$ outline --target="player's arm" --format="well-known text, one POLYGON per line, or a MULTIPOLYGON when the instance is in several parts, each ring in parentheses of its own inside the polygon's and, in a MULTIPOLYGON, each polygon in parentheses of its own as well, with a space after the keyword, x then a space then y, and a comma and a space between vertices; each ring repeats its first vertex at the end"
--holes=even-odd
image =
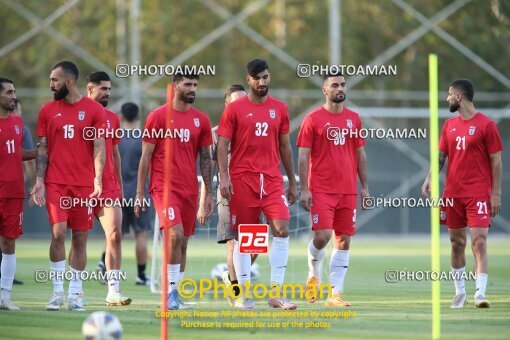
POLYGON ((121 164, 121 160, 120 153, 118 147, 118 145, 113 145, 113 154, 114 166, 116 174, 117 179, 120 187, 120 193, 122 199, 124 197, 123 186, 121 164))
POLYGON ((37 172, 36 182, 30 194, 33 195, 34 202, 39 206, 45 205, 45 191, 44 180, 48 163, 48 150, 47 137, 40 137, 40 139, 37 148, 36 164, 37 172))
POLYGON ((37 156, 37 149, 30 150, 22 149, 22 160, 25 161, 32 160, 36 158, 37 156))
POLYGON ((219 136, 217 150, 218 164, 220 176, 220 191, 222 196, 227 199, 230 199, 232 192, 233 194, 233 189, 232 184, 230 180, 228 169, 228 148, 231 140, 222 136, 219 136))
POLYGON ((491 206, 491 216, 494 217, 500 212, 501 208, 502 181, 502 169, 501 152, 497 152, 490 155, 491 164, 492 170, 492 179, 493 177, 491 196, 490 200, 491 206))
MULTIPOLYGON (((430 185, 430 170, 422 186, 422 195, 428 198, 429 197, 430 185)), ((447 152, 439 151, 439 173, 440 173, 446 162, 448 156, 447 152)))
POLYGON ((144 199, 145 185, 147 179, 150 163, 156 144, 154 144, 143 141, 142 144, 142 153, 139 165, 138 171, 138 175, 135 204, 134 211, 136 217, 139 218, 140 216, 140 207, 142 208, 142 212, 146 210, 142 203, 144 199))
POLYGON ((358 147, 357 152, 357 173, 360 181, 361 187, 361 195, 362 209, 365 209, 363 202, 365 197, 369 197, 370 195, 368 187, 367 176, 367 159, 364 147, 358 147))
POLYGON ((288 196, 289 204, 291 205, 295 203, 297 199, 297 187, 294 170, 293 164, 293 160, 292 149, 290 141, 289 134, 279 134, 279 151, 281 159, 289 181, 288 196))
POLYGON ((301 194, 300 203, 306 211, 310 211, 312 203, 312 196, 308 186, 309 159, 311 152, 311 148, 303 147, 299 147, 298 164, 298 171, 300 179, 300 188, 301 194))
MULTIPOLYGON (((208 218, 205 213, 205 206, 204 204, 206 196, 206 186, 205 181, 202 180, 201 184, 200 197, 199 209, 197 213, 197 220, 203 225, 205 225, 207 218, 208 218)), ((213 179, 216 169, 217 162, 215 160, 211 159, 211 176, 213 179)))
POLYGON ((203 222, 207 219, 212 215, 214 209, 214 205, 212 197, 212 170, 210 146, 199 146, 200 163, 200 167, 202 178, 202 186, 204 194, 204 199, 200 201, 200 209, 203 211, 205 220, 203 222))
POLYGON ((105 160, 105 138, 95 138, 94 141, 94 167, 95 171, 94 186, 94 191, 89 197, 97 197, 101 195, 102 191, 102 179, 105 160))

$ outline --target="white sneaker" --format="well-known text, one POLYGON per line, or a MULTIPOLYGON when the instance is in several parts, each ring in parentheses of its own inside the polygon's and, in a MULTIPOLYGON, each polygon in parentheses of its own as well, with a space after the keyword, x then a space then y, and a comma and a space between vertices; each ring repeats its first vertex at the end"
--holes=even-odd
POLYGON ((127 305, 131 304, 132 300, 131 298, 125 296, 120 292, 112 292, 107 294, 106 301, 107 306, 120 306, 127 305))
POLYGON ((250 299, 243 297, 238 297, 238 298, 234 300, 234 308, 243 309, 243 310, 250 309, 255 309, 255 305, 252 299, 250 299))
POLYGON ((485 294, 476 294, 474 298, 475 302, 475 306, 478 308, 489 308, 490 306, 490 302, 486 299, 485 294))
POLYGON ((4 310, 19 311, 20 309, 18 306, 14 305, 10 299, 4 299, 6 300, 1 300, 0 307, 0 309, 4 310))
POLYGON ((54 292, 50 299, 50 300, 47 306, 46 305, 46 309, 50 311, 53 310, 60 310, 61 306, 65 305, 64 304, 64 292, 54 292))
POLYGON ((223 282, 225 285, 226 296, 228 304, 232 307, 234 306, 235 302, 235 297, 234 299, 231 295, 231 291, 232 283, 229 277, 229 275, 228 271, 224 271, 221 275, 221 278, 223 282))
POLYGON ((85 311, 85 309, 83 307, 81 299, 78 294, 73 294, 73 296, 68 296, 68 304, 67 309, 71 311, 85 311))
POLYGON ((450 308, 455 309, 459 308, 463 308, 465 304, 467 301, 467 296, 464 292, 464 294, 459 294, 455 296, 450 307, 450 308))

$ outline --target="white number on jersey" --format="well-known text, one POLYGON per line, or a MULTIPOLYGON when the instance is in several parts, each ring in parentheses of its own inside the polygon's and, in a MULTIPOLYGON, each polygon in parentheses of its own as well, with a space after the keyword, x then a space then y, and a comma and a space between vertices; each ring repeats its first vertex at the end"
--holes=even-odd
POLYGON ((15 150, 14 139, 10 139, 12 140, 8 140, 6 141, 7 149, 7 153, 10 154, 15 153, 15 150))
POLYGON ((344 135, 343 133, 339 133, 338 138, 334 139, 334 142, 333 140, 334 145, 345 145, 346 140, 344 135))
POLYGON ((70 124, 68 125, 64 125, 64 138, 68 139, 72 139, 74 136, 74 125, 70 124))
POLYGON ((181 134, 180 141, 183 142, 189 142, 190 138, 190 130, 188 129, 181 129, 181 134))
POLYGON ((258 122, 256 124, 256 130, 255 132, 256 136, 268 136, 267 132, 268 128, 268 124, 265 122, 262 123, 258 122))
POLYGON ((457 136, 456 139, 457 144, 456 147, 457 150, 465 150, 465 136, 463 137, 457 136))
POLYGON ((478 213, 479 215, 483 215, 488 213, 487 202, 483 201, 485 202, 477 202, 478 209, 478 213))

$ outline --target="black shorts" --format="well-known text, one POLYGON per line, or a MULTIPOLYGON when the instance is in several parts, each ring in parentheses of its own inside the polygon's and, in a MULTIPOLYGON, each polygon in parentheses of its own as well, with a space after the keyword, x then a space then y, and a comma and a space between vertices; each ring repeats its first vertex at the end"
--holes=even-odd
POLYGON ((123 207, 122 210, 123 217, 122 220, 122 234, 128 234, 131 227, 135 233, 146 231, 149 231, 153 229, 155 216, 154 208, 152 206, 143 211, 140 208, 140 218, 136 218, 134 211, 134 207, 123 207))

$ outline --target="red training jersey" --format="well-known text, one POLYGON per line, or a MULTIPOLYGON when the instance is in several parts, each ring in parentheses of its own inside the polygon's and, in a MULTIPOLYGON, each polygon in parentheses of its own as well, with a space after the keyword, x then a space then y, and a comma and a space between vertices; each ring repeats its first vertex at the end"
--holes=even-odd
POLYGON ((23 123, 22 118, 11 113, 7 118, 0 118, 0 199, 13 198, 24 198, 24 176, 22 162, 22 151, 23 123))
POLYGON ((114 165, 114 159, 113 150, 114 146, 119 144, 120 140, 117 136, 116 132, 120 127, 120 120, 117 114, 105 108, 104 110, 106 115, 106 129, 108 132, 105 139, 105 146, 106 154, 105 163, 103 171, 102 184, 103 192, 109 192, 116 191, 120 190, 120 186, 117 177, 114 165))
POLYGON ((221 117, 217 134, 231 140, 230 146, 231 156, 229 171, 231 177, 239 177, 245 172, 261 173, 270 178, 276 180, 283 181, 280 169, 279 144, 279 134, 289 134, 289 116, 286 104, 281 101, 270 96, 261 104, 254 103, 249 100, 249 96, 245 96, 227 105, 221 117))
POLYGON ((164 157, 165 153, 165 139, 169 137, 171 158, 167 160, 170 164, 170 190, 189 195, 198 195, 197 168, 197 155, 201 146, 210 146, 212 142, 211 129, 209 117, 204 113, 192 107, 184 112, 173 109, 170 125, 167 131, 167 104, 156 109, 149 114, 146 121, 143 141, 148 143, 155 144, 150 166, 150 192, 163 192, 165 171, 164 157))
POLYGON ((492 169, 490 155, 503 150, 502 143, 496 124, 482 113, 478 112, 470 120, 463 120, 460 114, 456 117, 448 119, 444 124, 439 144, 439 150, 448 154, 448 163, 447 168, 446 183, 444 191, 444 197, 485 197, 491 195, 492 185, 492 169))
POLYGON ((96 129, 103 129, 105 124, 105 113, 102 105, 84 96, 81 100, 73 104, 68 103, 63 100, 52 101, 45 104, 40 109, 36 134, 41 137, 47 137, 48 147, 48 164, 45 177, 45 183, 53 183, 77 186, 92 186, 95 175, 94 160, 94 141, 84 139, 84 131, 96 129))
POLYGON ((347 194, 357 194, 356 180, 357 176, 357 149, 365 145, 365 141, 355 132, 361 130, 362 125, 358 114, 344 107, 343 111, 337 114, 330 112, 321 106, 310 113, 304 119, 297 140, 297 146, 311 149, 309 164, 308 183, 310 191, 347 194))

